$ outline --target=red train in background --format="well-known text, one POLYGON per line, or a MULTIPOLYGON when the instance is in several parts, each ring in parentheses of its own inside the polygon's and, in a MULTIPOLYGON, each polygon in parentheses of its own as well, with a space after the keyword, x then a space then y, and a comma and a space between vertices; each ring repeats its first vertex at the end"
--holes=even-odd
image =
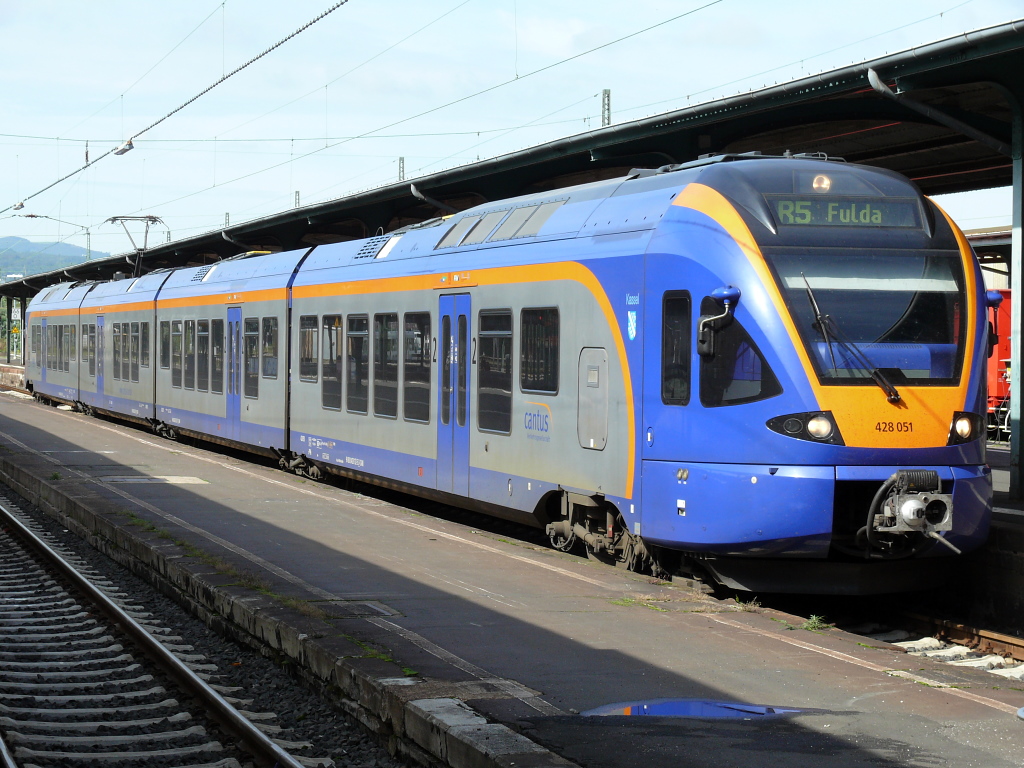
POLYGON ((999 293, 1004 297, 1002 303, 996 307, 989 307, 989 319, 998 337, 988 361, 987 377, 988 389, 988 418, 989 440, 1008 441, 1010 436, 1010 420, 1009 416, 1010 394, 1010 385, 1009 372, 1010 368, 1011 292, 1007 289, 999 289, 999 293))

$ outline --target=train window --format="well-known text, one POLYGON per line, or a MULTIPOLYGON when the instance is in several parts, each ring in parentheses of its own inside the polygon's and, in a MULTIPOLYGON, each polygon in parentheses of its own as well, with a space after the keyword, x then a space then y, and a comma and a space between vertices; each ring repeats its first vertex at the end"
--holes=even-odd
POLYGON ((397 418, 399 350, 398 315, 394 313, 374 315, 374 415, 397 418))
POLYGON ((209 320, 197 320, 196 356, 196 390, 206 392, 209 387, 209 361, 210 343, 209 320))
POLYGON ((171 381, 172 387, 179 388, 182 386, 182 321, 174 319, 171 323, 171 381))
POLYGON ((513 238, 523 225, 537 209, 540 206, 527 206, 514 209, 488 241, 493 242, 505 240, 513 238))
POLYGON ((564 204, 564 201, 551 202, 542 204, 515 235, 516 238, 536 236, 544 225, 555 211, 564 204))
POLYGON ((342 381, 344 369, 344 356, 342 350, 343 337, 342 320, 342 315, 324 315, 323 319, 322 354, 322 387, 321 391, 322 407, 334 410, 340 410, 342 401, 342 381))
POLYGON ((521 346, 520 387, 525 392, 557 394, 559 382, 559 314, 557 308, 527 308, 521 312, 521 346))
POLYGON ((73 363, 76 359, 77 341, 77 324, 67 324, 66 329, 69 334, 68 351, 68 357, 73 363))
POLYGON ((460 242, 465 234, 480 220, 481 216, 465 216, 453 225, 435 248, 445 248, 457 246, 460 242))
POLYGON ((468 324, 466 315, 458 315, 458 346, 459 354, 457 362, 457 368, 456 417, 458 426, 465 426, 467 411, 467 394, 469 358, 468 351, 468 324))
MULTIPOLYGON (((715 340, 715 354, 711 357, 702 357, 700 369, 700 401, 706 407, 736 405, 765 399, 781 394, 782 387, 750 336, 738 320, 732 317, 727 326, 716 329, 715 340)), ((721 313, 721 304, 707 296, 701 304, 701 315, 716 315, 721 313)))
POLYGON ((114 323, 112 326, 112 337, 113 341, 112 346, 113 363, 112 368, 113 377, 119 380, 121 377, 121 323, 114 323))
POLYGON ((195 389, 195 320, 185 320, 184 325, 183 353, 184 385, 185 389, 195 389))
POLYGON ((300 316, 299 331, 299 356, 300 360, 299 369, 300 380, 316 381, 318 365, 317 358, 318 353, 317 332, 317 316, 300 316))
POLYGON ((245 318, 244 323, 244 395, 248 398, 258 398, 260 353, 259 346, 259 318, 245 318))
POLYGON ((441 337, 442 341, 441 406, 441 422, 445 425, 450 423, 451 379, 451 355, 452 351, 450 317, 445 315, 442 320, 442 326, 441 337))
POLYGON ((278 372, 278 317, 263 317, 262 322, 262 375, 266 378, 277 378, 278 372))
POLYGON ((224 319, 212 319, 211 324, 211 392, 220 395, 223 391, 224 371, 224 319))
POLYGON ((477 223, 461 243, 463 245, 477 244, 483 242, 508 212, 508 208, 504 210, 491 212, 484 215, 477 223))
POLYGON ((170 321, 160 321, 159 325, 160 335, 160 367, 165 369, 170 368, 171 356, 170 348, 171 344, 170 321))
POLYGON ((499 311, 481 311, 479 317, 478 368, 478 396, 477 400, 478 426, 480 430, 507 434, 511 432, 512 398, 512 367, 513 339, 511 310, 499 311))
POLYGON ((140 324, 132 321, 131 326, 130 353, 131 355, 131 365, 130 370, 132 382, 139 382, 139 364, 140 342, 140 324))
POLYGON ((366 414, 368 410, 368 396, 369 382, 368 378, 369 358, 368 317, 364 316, 348 316, 347 321, 346 377, 347 383, 346 406, 349 412, 366 414))
POLYGON ((430 419, 431 382, 431 346, 430 341, 431 321, 429 312, 409 313, 404 315, 404 366, 403 411, 405 420, 428 423, 430 419))
POLYGON ((75 342, 74 331, 74 325, 70 324, 65 324, 62 326, 64 335, 64 344, 65 354, 63 362, 63 371, 70 372, 70 362, 74 356, 74 346, 75 342))
POLYGON ((143 367, 150 367, 150 345, 149 322, 142 322, 140 325, 140 365, 143 367))
POLYGON ((126 322, 121 324, 121 379, 126 382, 130 382, 130 324, 126 322))
POLYGON ((690 395, 691 315, 691 300, 688 292, 666 292, 663 299, 661 380, 661 393, 663 403, 670 405, 688 405, 690 395))

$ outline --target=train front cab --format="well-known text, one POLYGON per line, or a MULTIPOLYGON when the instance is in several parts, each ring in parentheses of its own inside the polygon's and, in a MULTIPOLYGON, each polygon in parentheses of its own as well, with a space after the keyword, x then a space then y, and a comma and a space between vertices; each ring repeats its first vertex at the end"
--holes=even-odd
POLYGON ((725 164, 707 170, 677 198, 647 254, 643 455, 643 536, 648 542, 679 551, 725 584, 742 589, 855 593, 899 591, 937 583, 948 569, 945 556, 976 549, 987 536, 992 482, 984 460, 983 375, 987 349, 980 271, 962 233, 906 180, 884 171, 803 160, 764 160, 725 164), (817 218, 844 206, 849 211, 869 210, 867 223, 832 224, 817 218), (932 498, 944 503, 951 514, 922 514, 932 498), (875 494, 896 475, 903 490, 886 487, 876 507, 875 494), (729 308, 721 298, 732 285, 741 289, 729 308), (806 212, 807 221, 786 220, 794 208, 806 212))

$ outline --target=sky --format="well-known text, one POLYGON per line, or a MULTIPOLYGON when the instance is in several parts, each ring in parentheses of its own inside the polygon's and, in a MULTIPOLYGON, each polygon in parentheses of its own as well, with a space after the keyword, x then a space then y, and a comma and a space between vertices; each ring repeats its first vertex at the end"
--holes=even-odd
MULTIPOLYGON (((612 122, 622 122, 817 73, 1024 16, 1020 0, 863 0, 851 5, 815 0, 562 0, 350 0, 141 135, 142 131, 333 6, 336 0, 178 0, 174 2, 41 0, 29 3, 0 2, 0 90, 0 210, 25 199, 24 209, 0 213, 0 234, 86 246, 86 227, 94 250, 121 253, 131 249, 124 230, 106 220, 114 216, 156 215, 165 223, 152 228, 149 242, 181 239, 292 208, 394 182, 403 157, 406 180, 599 127, 602 89, 611 89, 612 122), (30 196, 81 166, 137 135, 132 152, 104 157, 89 168, 27 200, 30 196)), ((938 198, 965 229, 1007 224, 1010 219, 1010 192, 1000 189, 938 198)))

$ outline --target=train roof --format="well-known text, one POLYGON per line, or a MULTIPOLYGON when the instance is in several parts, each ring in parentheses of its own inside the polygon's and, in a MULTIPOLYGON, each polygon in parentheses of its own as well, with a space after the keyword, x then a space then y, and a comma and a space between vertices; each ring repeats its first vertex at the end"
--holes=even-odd
POLYGON ((182 268, 171 271, 161 291, 161 299, 167 295, 180 296, 202 293, 232 290, 236 285, 244 284, 248 287, 257 281, 270 286, 286 286, 298 263, 310 249, 307 248, 279 253, 254 255, 246 254, 209 265, 182 268))
POLYGON ((364 265, 468 252, 481 252, 481 258, 493 257, 491 261, 503 261, 514 256, 489 251, 527 243, 654 229, 672 201, 688 180, 687 174, 642 177, 633 176, 554 190, 483 204, 451 216, 433 220, 406 230, 358 241, 318 246, 303 265, 302 272, 306 274, 321 270, 364 265))
MULTIPOLYGON (((719 190, 772 229, 762 194, 791 189, 802 172, 815 173, 825 170, 853 178, 853 183, 866 183, 882 195, 920 195, 914 183, 889 170, 837 163, 823 156, 770 157, 752 154, 713 156, 684 164, 637 170, 622 178, 557 189, 483 204, 461 212, 376 237, 271 254, 244 254, 209 265, 178 268, 105 283, 89 283, 89 304, 98 298, 109 304, 141 300, 147 294, 182 296, 243 287, 287 285, 298 264, 302 265, 295 284, 315 284, 326 280, 325 270, 345 269, 345 279, 359 280, 380 276, 446 270, 436 259, 451 256, 451 269, 512 264, 535 257, 512 246, 584 237, 588 238, 655 230, 681 190, 695 180, 719 190), (430 261, 403 265, 398 262, 429 257, 430 261)), ((81 299, 74 283, 61 283, 38 294, 29 307, 52 306, 57 301, 81 299)), ((602 250, 597 241, 588 258, 601 258, 602 250)))

